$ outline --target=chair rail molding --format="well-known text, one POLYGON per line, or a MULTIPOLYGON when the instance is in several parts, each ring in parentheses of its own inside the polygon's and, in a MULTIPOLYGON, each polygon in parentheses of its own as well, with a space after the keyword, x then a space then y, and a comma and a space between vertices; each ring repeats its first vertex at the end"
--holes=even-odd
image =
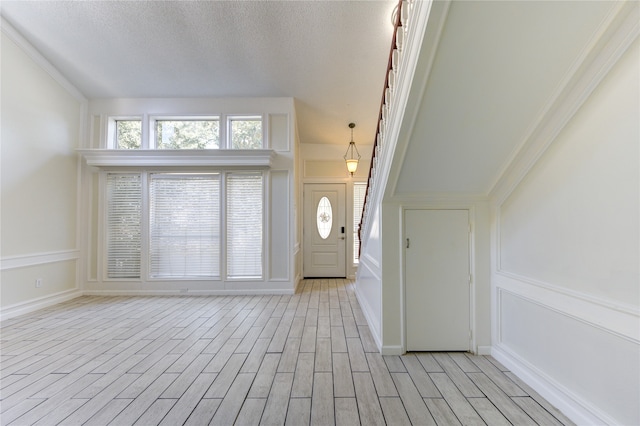
POLYGON ((78 249, 72 249, 68 250, 64 250, 36 253, 14 256, 5 257, 0 260, 0 270, 6 270, 52 263, 68 261, 76 261, 80 258, 80 253, 78 249))

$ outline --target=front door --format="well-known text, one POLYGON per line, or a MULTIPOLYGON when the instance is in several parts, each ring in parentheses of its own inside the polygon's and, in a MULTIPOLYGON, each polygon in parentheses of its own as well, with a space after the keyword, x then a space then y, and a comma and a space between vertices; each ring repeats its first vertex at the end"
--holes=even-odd
POLYGON ((406 347, 407 351, 468 351, 470 347, 470 275, 469 210, 405 210, 404 217, 405 239, 405 301, 406 347))
POLYGON ((305 277, 346 277, 346 261, 345 252, 346 248, 345 191, 345 184, 304 184, 304 257, 303 272, 305 277))

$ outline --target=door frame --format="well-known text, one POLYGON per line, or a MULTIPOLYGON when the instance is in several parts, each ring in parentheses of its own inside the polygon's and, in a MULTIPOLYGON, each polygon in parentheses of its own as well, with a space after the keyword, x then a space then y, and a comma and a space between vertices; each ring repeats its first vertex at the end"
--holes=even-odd
POLYGON ((475 232, 476 228, 475 213, 475 208, 473 204, 405 204, 400 206, 400 225, 399 246, 401 254, 400 280, 401 290, 401 342, 402 354, 407 353, 407 314, 406 301, 407 293, 406 270, 406 254, 405 237, 406 233, 405 210, 467 210, 469 219, 469 266, 471 277, 471 282, 469 286, 469 327, 471 334, 469 341, 469 352, 473 353, 477 353, 476 338, 476 311, 475 307, 476 301, 475 294, 476 282, 475 251, 475 232))

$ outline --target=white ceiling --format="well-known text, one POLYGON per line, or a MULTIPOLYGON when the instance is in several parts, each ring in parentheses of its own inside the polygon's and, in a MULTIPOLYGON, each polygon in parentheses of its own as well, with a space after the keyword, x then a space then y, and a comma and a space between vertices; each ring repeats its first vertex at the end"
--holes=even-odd
MULTIPOLYGON (((391 16, 396 0, 343 1, 19 1, 2 0, 2 15, 75 85, 89 98, 116 97, 203 97, 288 96, 296 98, 300 142, 348 145, 350 120, 358 123, 353 136, 358 144, 372 144, 374 137, 392 35, 391 16)), ((414 122, 414 111, 405 111, 406 125, 410 127, 405 155, 394 157, 395 170, 401 170, 391 192, 396 195, 435 193, 463 193, 486 194, 532 129, 606 19, 619 4, 611 1, 452 1, 438 45, 424 45, 419 64, 425 65, 435 49, 435 58, 430 72, 424 66, 416 71, 415 81, 426 80, 424 89, 411 94, 419 100, 414 122)))
POLYGON ((88 98, 157 97, 296 97, 299 131, 302 143, 330 143, 347 145, 350 137, 347 123, 356 122, 355 138, 362 143, 373 143, 393 29, 391 17, 396 0, 357 1, 18 1, 2 0, 1 15, 88 98))
MULTIPOLYGON (((399 177, 395 189, 395 195, 435 193, 461 193, 488 194, 514 153, 523 143, 581 56, 598 33, 600 26, 619 3, 608 1, 453 1, 450 7, 432 67, 425 87, 405 155, 398 160, 399 177)), ((426 69, 416 71, 425 75, 426 69)), ((421 56, 428 57, 429 50, 421 56)))

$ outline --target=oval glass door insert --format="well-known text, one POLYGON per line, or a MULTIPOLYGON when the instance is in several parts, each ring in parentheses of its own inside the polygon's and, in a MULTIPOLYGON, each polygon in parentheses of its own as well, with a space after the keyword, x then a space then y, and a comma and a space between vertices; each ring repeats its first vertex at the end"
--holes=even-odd
POLYGON ((317 228, 320 235, 322 239, 327 239, 331 233, 332 225, 332 209, 330 201, 327 197, 322 197, 318 203, 317 212, 317 228))

